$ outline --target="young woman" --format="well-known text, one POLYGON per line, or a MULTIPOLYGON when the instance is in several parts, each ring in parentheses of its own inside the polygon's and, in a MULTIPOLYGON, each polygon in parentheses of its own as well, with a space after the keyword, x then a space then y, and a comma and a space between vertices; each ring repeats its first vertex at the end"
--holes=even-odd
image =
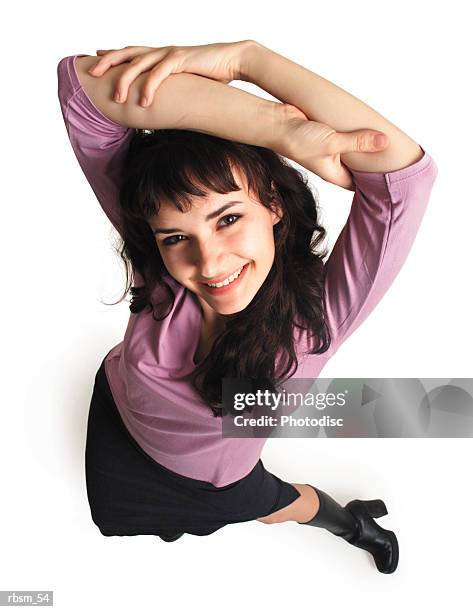
POLYGON ((122 300, 131 291, 130 320, 123 340, 106 355, 97 373, 89 413, 86 449, 86 484, 92 519, 104 536, 153 534, 172 542, 184 534, 207 535, 230 523, 257 520, 267 524, 289 521, 322 527, 372 554, 379 572, 392 573, 398 565, 397 536, 374 521, 388 512, 382 500, 352 500, 344 508, 325 492, 311 485, 285 482, 265 469, 260 458, 265 438, 223 438, 221 385, 222 377, 244 377, 272 382, 296 378, 316 378, 329 358, 366 318, 390 286, 405 261, 424 214, 437 173, 436 163, 418 144, 368 106, 330 82, 251 40, 189 47, 135 47, 97 52, 98 57, 76 55, 63 58, 58 65, 59 99, 72 148, 105 213, 121 236, 121 255, 126 265, 127 285, 122 300), (285 157, 354 194, 350 215, 329 257, 318 247, 326 236, 308 181, 285 157), (228 85, 233 79, 251 81, 283 103, 269 101, 228 85))

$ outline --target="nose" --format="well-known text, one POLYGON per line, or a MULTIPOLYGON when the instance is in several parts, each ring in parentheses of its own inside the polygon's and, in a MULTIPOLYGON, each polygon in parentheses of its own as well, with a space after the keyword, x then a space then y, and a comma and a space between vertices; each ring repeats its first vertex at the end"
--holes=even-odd
POLYGON ((226 271, 223 259, 223 253, 217 241, 207 240, 197 244, 196 250, 195 263, 199 276, 202 280, 216 278, 225 273, 226 271))

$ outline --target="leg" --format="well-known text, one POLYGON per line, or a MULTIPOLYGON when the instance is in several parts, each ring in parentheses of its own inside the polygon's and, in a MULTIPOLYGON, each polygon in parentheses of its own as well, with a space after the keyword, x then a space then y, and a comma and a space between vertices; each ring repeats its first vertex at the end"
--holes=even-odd
POLYGON ((343 507, 325 492, 308 485, 291 483, 301 494, 297 500, 273 514, 256 519, 264 523, 271 524, 294 520, 302 524, 323 528, 344 539, 349 543, 369 552, 373 557, 379 571, 383 573, 393 573, 398 566, 399 548, 396 536, 393 532, 382 528, 372 519, 387 515, 387 510, 383 501, 379 499, 371 500, 353 500, 343 507))
POLYGON ((301 494, 299 498, 287 506, 269 515, 257 519, 258 521, 269 524, 279 523, 289 521, 306 522, 311 520, 319 510, 319 499, 314 489, 306 484, 291 483, 301 494))

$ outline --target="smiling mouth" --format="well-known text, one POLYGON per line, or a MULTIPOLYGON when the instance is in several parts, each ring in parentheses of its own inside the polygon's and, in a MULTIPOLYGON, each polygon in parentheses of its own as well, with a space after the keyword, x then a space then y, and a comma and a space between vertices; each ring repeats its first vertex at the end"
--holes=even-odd
POLYGON ((227 277, 218 282, 201 282, 202 285, 213 287, 219 287, 227 285, 234 281, 239 275, 245 266, 247 264, 245 264, 238 269, 230 275, 227 277))
POLYGON ((230 289, 238 284, 245 273, 249 266, 249 262, 244 265, 227 278, 222 281, 218 283, 199 283, 210 293, 220 293, 230 289))

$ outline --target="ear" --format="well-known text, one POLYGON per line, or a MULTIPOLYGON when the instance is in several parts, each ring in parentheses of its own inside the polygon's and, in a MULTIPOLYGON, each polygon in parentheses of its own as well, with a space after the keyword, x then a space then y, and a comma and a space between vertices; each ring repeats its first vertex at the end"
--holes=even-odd
POLYGON ((272 220, 272 224, 275 225, 280 222, 283 217, 283 212, 281 207, 279 206, 274 206, 271 213, 272 220))
POLYGON ((272 209, 271 215, 272 217, 272 222, 275 226, 282 218, 284 213, 282 208, 280 204, 280 197, 276 190, 275 185, 273 179, 271 182, 272 197, 273 203, 271 207, 272 209))

